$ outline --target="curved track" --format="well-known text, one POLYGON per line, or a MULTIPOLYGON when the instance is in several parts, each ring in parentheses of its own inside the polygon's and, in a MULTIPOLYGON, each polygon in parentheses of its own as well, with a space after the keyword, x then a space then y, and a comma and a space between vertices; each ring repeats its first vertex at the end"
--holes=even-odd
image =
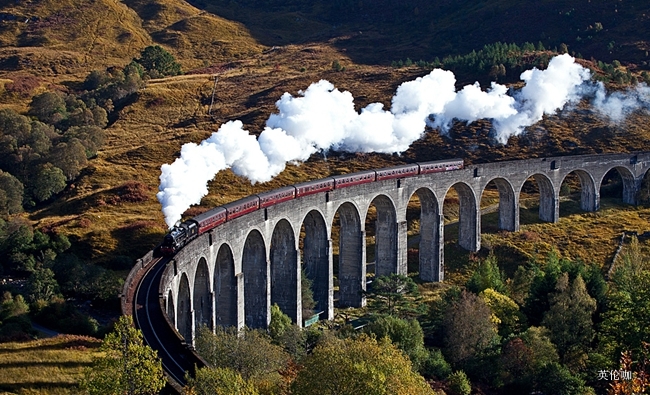
POLYGON ((201 367, 205 364, 194 354, 167 323, 160 306, 159 295, 159 286, 162 274, 169 258, 154 258, 149 269, 139 283, 135 292, 134 305, 134 323, 142 332, 146 343, 157 352, 162 361, 163 368, 170 378, 181 386, 186 385, 185 372, 194 372, 195 366, 201 367))

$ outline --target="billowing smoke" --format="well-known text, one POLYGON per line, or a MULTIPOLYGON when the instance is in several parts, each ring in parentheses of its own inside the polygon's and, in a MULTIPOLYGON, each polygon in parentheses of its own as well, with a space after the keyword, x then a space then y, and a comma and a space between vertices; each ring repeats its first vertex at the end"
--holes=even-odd
POLYGON ((401 153, 423 134, 427 124, 446 133, 454 120, 469 122, 485 118, 492 119, 498 141, 505 143, 511 136, 520 134, 527 127, 542 119, 544 114, 552 114, 569 103, 577 101, 588 91, 596 96, 595 102, 600 112, 621 116, 643 101, 640 99, 645 92, 647 104, 647 87, 639 88, 637 97, 633 103, 624 94, 607 96, 602 88, 595 88, 590 82, 590 71, 575 63, 571 56, 565 54, 553 58, 546 70, 533 69, 522 73, 521 78, 526 84, 520 91, 509 94, 506 86, 494 83, 484 92, 478 84, 468 85, 456 92, 455 86, 456 80, 453 72, 436 69, 426 76, 401 84, 393 97, 390 111, 385 110, 381 103, 371 103, 358 113, 355 109, 352 94, 346 91, 341 92, 325 79, 315 83, 295 97, 286 92, 276 103, 278 112, 270 116, 263 131, 257 139, 244 129, 241 121, 228 121, 201 144, 187 143, 182 148, 180 157, 172 164, 162 165, 161 183, 157 197, 161 203, 166 222, 171 227, 180 219, 183 212, 193 204, 198 204, 208 191, 207 184, 220 170, 231 168, 236 174, 246 177, 253 183, 268 181, 285 169, 286 162, 306 161, 314 152, 331 149, 353 152, 401 153))
POLYGON ((597 86, 593 104, 596 110, 603 115, 607 116, 612 122, 620 122, 629 114, 640 109, 650 109, 650 88, 645 84, 640 84, 633 88, 623 91, 615 92, 608 95, 606 92, 603 84, 599 82, 597 86))

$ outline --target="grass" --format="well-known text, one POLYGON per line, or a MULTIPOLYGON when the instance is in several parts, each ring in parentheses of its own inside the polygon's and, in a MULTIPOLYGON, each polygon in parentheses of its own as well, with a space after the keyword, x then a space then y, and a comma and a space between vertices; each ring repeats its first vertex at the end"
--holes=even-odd
POLYGON ((14 394, 25 395, 63 395, 79 393, 77 386, 83 374, 83 369, 90 366, 93 357, 98 354, 97 349, 102 342, 93 338, 67 335, 50 338, 18 343, 0 343, 0 395, 14 394))

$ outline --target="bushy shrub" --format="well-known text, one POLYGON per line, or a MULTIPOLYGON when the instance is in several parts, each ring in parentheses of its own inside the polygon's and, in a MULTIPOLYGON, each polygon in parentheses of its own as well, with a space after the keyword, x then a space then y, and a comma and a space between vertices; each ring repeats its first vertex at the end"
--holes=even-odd
POLYGON ((465 373, 461 370, 453 372, 448 378, 447 382, 449 390, 452 395, 469 395, 471 392, 471 382, 465 373))

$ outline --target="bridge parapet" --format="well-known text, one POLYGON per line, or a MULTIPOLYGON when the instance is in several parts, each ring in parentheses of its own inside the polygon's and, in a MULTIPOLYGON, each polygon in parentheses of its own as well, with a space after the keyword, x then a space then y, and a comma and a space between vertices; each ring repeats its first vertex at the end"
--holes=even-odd
POLYGON ((341 306, 362 306, 364 301, 362 293, 366 285, 366 220, 371 206, 376 207, 375 236, 375 269, 377 274, 392 273, 407 274, 407 240, 406 211, 410 198, 417 193, 420 200, 420 277, 426 281, 442 281, 444 277, 444 220, 442 215, 446 195, 453 188, 459 196, 459 245, 474 252, 480 249, 481 224, 480 200, 488 184, 494 181, 499 192, 499 225, 503 230, 515 231, 519 230, 519 197, 524 183, 533 176, 540 190, 540 219, 556 223, 559 219, 559 189, 568 174, 576 173, 582 185, 581 207, 589 212, 599 208, 601 184, 606 173, 615 168, 621 175, 624 187, 623 198, 626 203, 633 203, 642 179, 650 166, 650 152, 625 154, 608 154, 541 158, 470 165, 460 170, 378 181, 320 193, 279 203, 231 220, 196 238, 179 251, 164 271, 160 285, 161 303, 172 325, 187 339, 193 337, 199 325, 214 327, 218 325, 265 327, 270 319, 270 307, 274 302, 298 324, 302 322, 300 287, 302 268, 312 281, 315 299, 325 318, 333 318, 335 296, 341 306), (338 243, 332 241, 332 229, 336 223, 341 227, 338 243), (338 273, 333 272, 337 259, 338 273), (338 254, 333 253, 337 244, 338 254))

